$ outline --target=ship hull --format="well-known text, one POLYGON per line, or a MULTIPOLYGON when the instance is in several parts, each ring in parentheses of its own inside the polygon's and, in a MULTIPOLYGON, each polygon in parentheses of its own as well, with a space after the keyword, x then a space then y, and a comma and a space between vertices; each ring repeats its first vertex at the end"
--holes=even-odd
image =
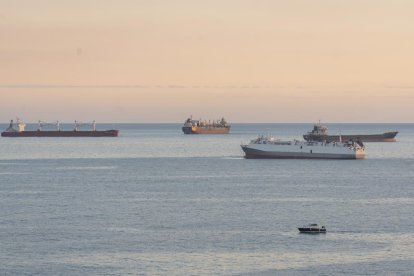
POLYGON ((395 138, 398 133, 399 132, 387 132, 382 134, 362 135, 323 135, 307 134, 303 135, 303 138, 307 141, 331 142, 338 142, 341 140, 345 143, 351 140, 354 141, 360 140, 364 142, 395 142, 397 138, 395 138))
POLYGON ((230 130, 230 127, 187 127, 182 127, 182 130, 184 134, 228 134, 230 130))
POLYGON ((316 234, 321 233, 326 233, 326 229, 313 228, 303 227, 302 227, 297 229, 301 232, 300 233, 316 234))
POLYGON ((33 131, 11 132, 2 132, 1 135, 3 137, 117 137, 120 131, 116 130, 106 130, 104 131, 33 131))
POLYGON ((242 145, 241 147, 245 154, 245 159, 364 159, 366 154, 362 151, 354 151, 344 147, 345 148, 325 147, 320 146, 312 147, 314 146, 304 147, 300 148, 300 146, 286 146, 264 145, 242 145))

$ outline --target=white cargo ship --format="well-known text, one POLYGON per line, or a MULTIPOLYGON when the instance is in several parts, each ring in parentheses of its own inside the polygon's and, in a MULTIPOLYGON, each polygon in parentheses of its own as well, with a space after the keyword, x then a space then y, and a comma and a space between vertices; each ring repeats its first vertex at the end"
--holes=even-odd
POLYGON ((245 158, 264 158, 287 159, 365 159, 365 147, 361 141, 344 143, 340 142, 329 142, 331 143, 311 141, 312 142, 294 140, 292 141, 283 141, 270 136, 263 136, 263 135, 251 141, 248 145, 240 145, 245 154, 245 158))

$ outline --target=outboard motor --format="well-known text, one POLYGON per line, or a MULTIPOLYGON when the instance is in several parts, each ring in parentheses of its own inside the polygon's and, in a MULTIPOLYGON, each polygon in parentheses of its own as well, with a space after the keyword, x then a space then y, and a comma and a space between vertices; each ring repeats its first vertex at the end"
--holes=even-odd
POLYGON ((357 140, 357 144, 363 148, 364 148, 364 145, 361 139, 359 137, 357 140))

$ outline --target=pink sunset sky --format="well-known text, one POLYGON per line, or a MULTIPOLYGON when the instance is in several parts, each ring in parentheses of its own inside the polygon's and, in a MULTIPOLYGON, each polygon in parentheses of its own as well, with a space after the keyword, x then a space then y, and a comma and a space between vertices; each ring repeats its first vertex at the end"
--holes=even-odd
POLYGON ((0 19, 0 121, 5 122, 17 116, 28 122, 40 120, 51 121, 96 120, 100 122, 181 122, 190 115, 214 119, 224 116, 231 122, 314 122, 321 119, 325 122, 414 122, 414 21, 413 17, 414 1, 392 0, 327 0, 289 1, 267 0, 149 0, 145 1, 133 0, 1 0, 0 19))

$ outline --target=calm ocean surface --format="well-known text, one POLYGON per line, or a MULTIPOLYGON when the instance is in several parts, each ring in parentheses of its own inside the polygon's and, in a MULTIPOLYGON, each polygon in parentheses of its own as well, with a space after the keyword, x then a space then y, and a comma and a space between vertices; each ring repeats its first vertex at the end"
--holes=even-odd
POLYGON ((296 275, 365 274, 414 274, 414 124, 328 124, 330 133, 381 133, 387 131, 399 131, 396 143, 367 143, 366 160, 245 160, 239 145, 253 139, 260 133, 270 132, 281 138, 300 139, 302 134, 312 128, 312 124, 234 124, 230 135, 183 135, 179 124, 116 124, 98 125, 98 129, 117 128, 121 130, 119 138, 0 138, 0 275, 211 275, 261 275, 288 274, 296 275), (329 233, 322 235, 299 234, 296 227, 312 222, 326 225, 329 233))

